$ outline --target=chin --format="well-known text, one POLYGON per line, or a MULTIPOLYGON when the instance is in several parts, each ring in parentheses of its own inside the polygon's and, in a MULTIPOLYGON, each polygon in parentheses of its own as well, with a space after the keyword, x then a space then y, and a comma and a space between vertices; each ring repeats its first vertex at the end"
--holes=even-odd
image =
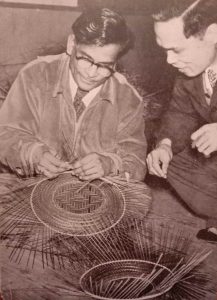
POLYGON ((89 86, 88 87, 85 85, 80 85, 82 84, 78 85, 81 90, 89 92, 87 91, 89 91, 93 88, 89 86))
POLYGON ((79 81, 77 81, 77 86, 78 84, 79 88, 85 91, 90 91, 93 87, 89 84, 79 81))
POLYGON ((189 70, 178 70, 186 76, 189 77, 195 77, 199 75, 200 73, 201 72, 196 72, 189 70))
POLYGON ((188 77, 194 77, 198 75, 190 72, 183 72, 184 75, 188 77))
POLYGON ((79 80, 77 83, 80 89, 81 88, 82 90, 89 91, 93 89, 99 85, 100 84, 93 84, 92 82, 92 84, 88 82, 86 82, 83 80, 79 80))

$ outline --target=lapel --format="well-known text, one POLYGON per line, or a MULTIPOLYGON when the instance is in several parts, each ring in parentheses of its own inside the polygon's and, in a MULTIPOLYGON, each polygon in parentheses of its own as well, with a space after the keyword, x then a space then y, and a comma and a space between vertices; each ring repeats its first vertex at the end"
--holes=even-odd
POLYGON ((216 84, 213 90, 213 93, 211 99, 211 107, 217 107, 217 84, 216 84))
POLYGON ((217 122, 217 84, 216 84, 213 90, 213 94, 211 98, 211 103, 210 107, 211 111, 211 116, 212 122, 217 122))
MULTIPOLYGON (((204 95, 203 80, 202 75, 199 76, 193 79, 193 88, 192 90, 194 95, 193 96, 193 104, 196 110, 206 121, 210 122, 210 117, 211 105, 209 105, 207 104, 205 94, 204 95)), ((217 101, 217 93, 216 95, 216 103, 217 101)), ((211 101, 212 103, 213 99, 211 99, 211 101)))

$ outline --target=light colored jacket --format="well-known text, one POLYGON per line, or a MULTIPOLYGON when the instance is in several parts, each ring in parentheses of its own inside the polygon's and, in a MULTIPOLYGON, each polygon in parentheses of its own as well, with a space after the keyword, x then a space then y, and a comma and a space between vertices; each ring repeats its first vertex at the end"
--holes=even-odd
POLYGON ((21 70, 12 86, 6 99, 0 111, 0 160, 4 165, 8 164, 14 168, 22 168, 22 162, 27 152, 29 153, 38 144, 43 144, 45 148, 54 149, 62 159, 68 161, 74 158, 81 158, 89 153, 93 152, 110 157, 113 163, 113 172, 122 174, 127 171, 135 179, 143 180, 146 172, 145 160, 146 156, 146 140, 144 134, 143 103, 137 92, 127 81, 124 76, 116 72, 104 84, 85 111, 81 118, 76 136, 75 135, 75 112, 69 85, 69 57, 65 53, 60 55, 41 57, 30 63, 21 70))

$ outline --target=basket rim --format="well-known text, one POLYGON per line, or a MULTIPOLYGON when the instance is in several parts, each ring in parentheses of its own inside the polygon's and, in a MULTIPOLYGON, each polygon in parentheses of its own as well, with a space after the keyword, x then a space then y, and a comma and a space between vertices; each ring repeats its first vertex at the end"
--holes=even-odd
POLYGON ((150 264, 154 266, 158 266, 165 270, 167 270, 171 277, 173 274, 172 270, 171 270, 165 266, 159 263, 141 259, 122 259, 118 260, 112 260, 101 263, 96 265, 84 272, 80 278, 79 283, 83 291, 90 296, 96 299, 105 300, 142 300, 151 299, 155 297, 161 296, 161 295, 166 293, 167 292, 172 288, 174 284, 172 284, 166 289, 162 292, 158 292, 154 294, 145 296, 142 296, 138 298, 109 298, 102 296, 97 295, 90 292, 84 288, 83 289, 83 284, 82 282, 85 278, 90 273, 96 269, 101 267, 104 266, 108 265, 112 263, 116 263, 133 262, 146 263, 150 264))
MULTIPOLYGON (((125 214, 126 208, 126 201, 124 193, 121 190, 116 184, 106 182, 102 179, 96 179, 101 181, 111 187, 114 186, 120 197, 122 201, 121 205, 122 209, 121 209, 119 214, 116 219, 107 226, 98 231, 91 221, 86 220, 83 218, 94 216, 94 213, 85 213, 80 215, 84 220, 80 222, 84 226, 90 224, 94 229, 92 233, 87 230, 82 232, 65 232, 63 228, 63 230, 53 227, 50 223, 45 221, 41 215, 36 212, 34 201, 34 193, 38 192, 41 197, 42 193, 41 189, 37 190, 39 186, 45 182, 52 183, 48 178, 44 178, 35 185, 31 193, 30 198, 30 202, 31 208, 34 214, 39 221, 44 225, 53 231, 62 234, 69 236, 91 236, 102 233, 112 228, 118 224, 125 214)), ((76 216, 78 218, 79 214, 65 211, 60 207, 57 208, 56 204, 52 199, 52 205, 61 212, 63 212, 71 219, 76 216)), ((62 180, 66 174, 66 181, 62 184, 64 185, 70 182, 66 182, 73 176, 68 177, 69 173, 60 175, 62 180)), ((106 191, 101 191, 99 187, 96 184, 95 187, 99 189, 102 195, 104 195, 106 191)), ((59 188, 55 186, 54 190, 52 191, 52 195, 59 188)), ((93 184, 91 180, 88 184, 94 186, 94 182, 93 184)), ((104 212, 104 217, 108 215, 108 210, 106 210, 106 215, 104 212)), ((95 212, 99 213, 100 211, 98 207, 95 212)), ((77 183, 81 182, 76 177, 77 183)), ((62 183, 60 180, 60 184, 62 183)), ((108 207, 112 207, 111 205, 108 207)))

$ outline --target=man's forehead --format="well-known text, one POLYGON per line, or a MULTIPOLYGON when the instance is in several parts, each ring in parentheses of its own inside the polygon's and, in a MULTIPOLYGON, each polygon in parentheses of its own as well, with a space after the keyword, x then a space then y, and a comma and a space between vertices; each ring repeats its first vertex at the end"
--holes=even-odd
POLYGON ((120 50, 120 46, 115 44, 108 44, 103 46, 91 45, 82 44, 78 44, 76 47, 78 52, 81 54, 85 55, 93 59, 93 60, 105 62, 114 62, 115 59, 116 61, 117 55, 118 55, 120 50))
POLYGON ((162 47, 165 48, 172 48, 180 46, 181 44, 187 40, 185 36, 184 36, 182 19, 178 18, 175 18, 168 21, 162 22, 157 22, 154 24, 154 28, 156 36, 157 43, 162 47))

